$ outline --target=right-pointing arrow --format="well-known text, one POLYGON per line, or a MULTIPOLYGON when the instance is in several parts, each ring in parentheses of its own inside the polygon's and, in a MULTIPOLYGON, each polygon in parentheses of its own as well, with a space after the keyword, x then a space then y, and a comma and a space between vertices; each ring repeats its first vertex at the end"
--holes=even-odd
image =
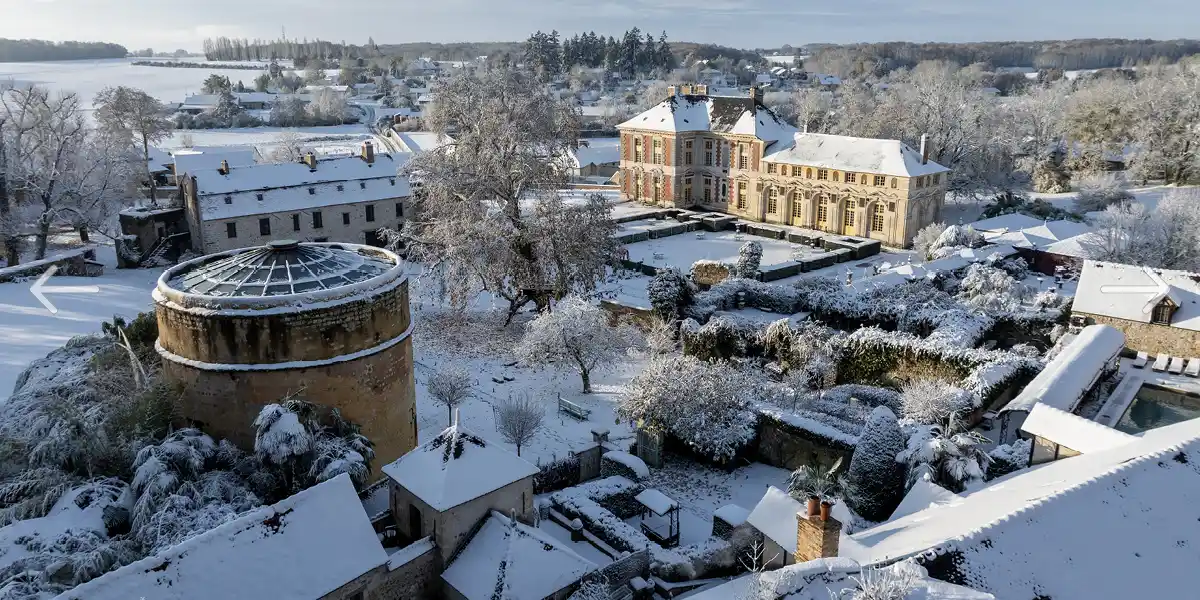
POLYGON ((56 265, 51 265, 33 284, 30 288, 31 294, 52 314, 57 314, 58 310, 44 294, 57 293, 99 293, 99 286, 47 286, 46 282, 57 272, 58 268, 56 265))
POLYGON ((1143 271, 1152 281, 1154 285, 1102 285, 1099 289, 1100 293, 1109 294, 1152 294, 1151 298, 1143 307, 1142 312, 1148 314, 1152 311, 1159 301, 1170 292, 1170 287, 1154 270, 1143 266, 1143 271))

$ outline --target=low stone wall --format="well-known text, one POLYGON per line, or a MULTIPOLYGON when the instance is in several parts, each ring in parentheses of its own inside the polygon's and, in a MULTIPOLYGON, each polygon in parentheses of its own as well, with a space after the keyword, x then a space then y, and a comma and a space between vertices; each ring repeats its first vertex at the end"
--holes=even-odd
POLYGON ((1126 335, 1126 346, 1132 350, 1148 352, 1152 357, 1159 352, 1186 358, 1194 357, 1200 354, 1200 331, 1191 330, 1175 327, 1117 319, 1105 316, 1075 312, 1074 315, 1086 317, 1087 324, 1102 324, 1112 326, 1126 335))
POLYGON ((635 325, 646 326, 653 322, 656 318, 651 308, 628 305, 609 300, 601 300, 599 304, 601 308, 609 312, 612 317, 610 320, 614 322, 624 317, 632 321, 635 325))
POLYGON ((594 576, 609 583, 610 589, 617 588, 626 585, 635 577, 649 578, 651 554, 648 549, 641 549, 615 561, 598 570, 594 576))
POLYGON ((0 283, 9 282, 20 279, 35 278, 39 276, 51 266, 56 266, 58 270, 54 275, 97 277, 103 275, 103 265, 96 262, 95 246, 86 246, 44 259, 9 267, 0 268, 0 283))
MULTIPOLYGON (((374 579, 365 595, 368 600, 431 600, 441 597, 441 581, 442 563, 436 546, 429 543, 424 552, 400 556, 391 560, 386 564, 376 570, 374 579)), ((406 549, 401 549, 394 557, 405 553, 406 549)))
POLYGON ((823 440, 808 436, 800 431, 765 418, 760 418, 758 426, 756 457, 762 462, 776 467, 793 470, 806 465, 830 467, 839 459, 843 459, 843 465, 848 465, 854 448, 829 440, 823 440))

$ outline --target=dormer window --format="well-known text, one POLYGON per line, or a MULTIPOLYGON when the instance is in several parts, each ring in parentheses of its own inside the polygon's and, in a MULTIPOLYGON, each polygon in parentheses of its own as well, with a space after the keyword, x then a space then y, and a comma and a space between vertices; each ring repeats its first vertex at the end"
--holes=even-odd
POLYGON ((309 187, 308 190, 309 195, 315 195, 316 193, 316 191, 314 187, 309 187))
POLYGON ((224 197, 224 202, 227 206, 232 204, 232 197, 228 195, 224 197))
POLYGON ((257 192, 256 197, 258 201, 263 201, 264 199, 264 194, 262 193, 258 193, 257 192))
POLYGON ((364 182, 360 182, 360 189, 364 189, 364 191, 366 187, 366 183, 364 182))
POLYGON ((1173 314, 1178 307, 1170 298, 1164 297, 1153 309, 1151 316, 1151 323, 1165 325, 1170 325, 1173 314))
POLYGON ((337 191, 342 192, 344 192, 344 185, 342 184, 338 184, 336 187, 337 191))

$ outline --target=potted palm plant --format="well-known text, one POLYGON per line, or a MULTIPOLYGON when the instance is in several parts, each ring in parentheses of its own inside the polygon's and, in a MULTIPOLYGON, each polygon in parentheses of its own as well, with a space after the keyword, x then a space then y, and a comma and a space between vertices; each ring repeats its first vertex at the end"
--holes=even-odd
POLYGON ((828 470, 818 465, 805 465, 793 472, 789 479, 789 494, 798 499, 807 499, 809 515, 816 514, 819 508, 822 519, 828 520, 831 507, 841 495, 842 491, 841 477, 838 473, 843 460, 839 458, 828 470))

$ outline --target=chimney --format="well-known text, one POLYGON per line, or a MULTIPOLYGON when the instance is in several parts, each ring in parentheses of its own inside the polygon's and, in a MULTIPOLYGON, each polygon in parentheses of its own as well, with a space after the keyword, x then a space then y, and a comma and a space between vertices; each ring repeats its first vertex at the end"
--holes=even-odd
POLYGON ((308 165, 311 172, 317 170, 317 160, 314 153, 309 152, 304 155, 304 164, 308 165))
POLYGON ((695 95, 705 96, 708 95, 707 85, 694 85, 693 90, 695 95))
POLYGON ((759 99, 759 89, 756 85, 752 85, 749 90, 749 98, 756 103, 759 99))
POLYGON ((224 175, 228 175, 230 171, 230 168, 227 160, 223 159, 218 170, 220 174, 224 175))
POLYGON ((371 141, 367 141, 363 143, 362 153, 362 157, 368 165, 372 165, 374 163, 375 155, 373 145, 371 141))
POLYGON ((678 88, 672 85, 667 87, 668 98, 673 97, 678 95, 678 88))
POLYGON ((922 134, 920 147, 921 159, 921 164, 927 164, 929 156, 928 138, 928 134, 922 134))
POLYGON ((814 512, 811 507, 807 511, 812 514, 797 513, 797 548, 794 558, 796 563, 804 562, 821 558, 829 558, 838 556, 842 524, 836 519, 829 515, 831 504, 822 502, 818 512, 814 512))

